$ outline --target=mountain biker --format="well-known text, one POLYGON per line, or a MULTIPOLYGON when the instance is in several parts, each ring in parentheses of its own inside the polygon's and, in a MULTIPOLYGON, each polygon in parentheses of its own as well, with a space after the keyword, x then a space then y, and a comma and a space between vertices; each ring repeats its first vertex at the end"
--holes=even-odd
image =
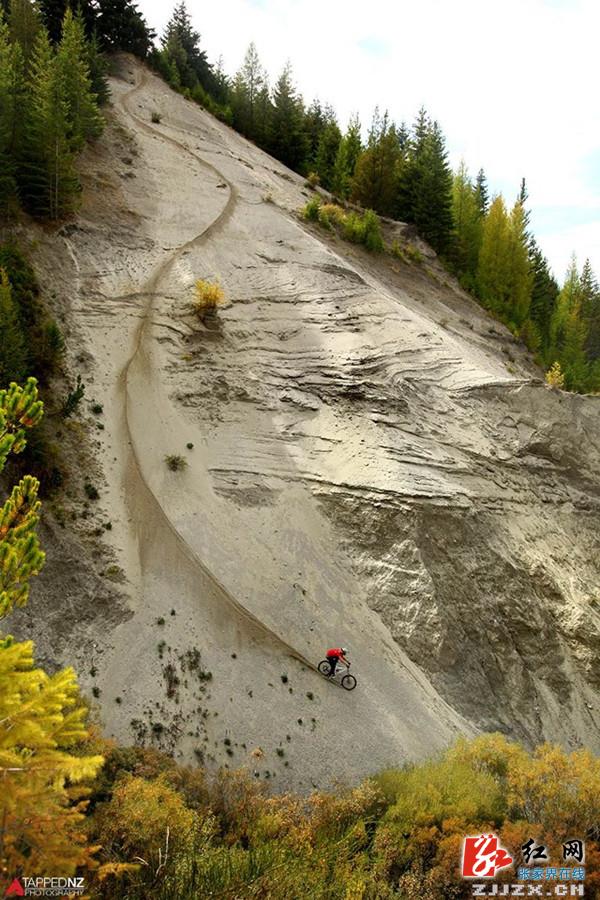
POLYGON ((345 658, 348 652, 347 648, 342 647, 340 648, 332 648, 327 651, 326 656, 330 666, 330 671, 327 677, 333 677, 337 667, 337 663, 342 662, 348 669, 351 663, 345 658))

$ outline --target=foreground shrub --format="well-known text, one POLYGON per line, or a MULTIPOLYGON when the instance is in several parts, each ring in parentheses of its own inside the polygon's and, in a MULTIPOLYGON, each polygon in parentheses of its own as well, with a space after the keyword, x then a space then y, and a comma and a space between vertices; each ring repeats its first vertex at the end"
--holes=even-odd
POLYGON ((180 794, 168 785, 163 775, 151 780, 128 775, 122 778, 115 787, 110 804, 99 808, 96 820, 99 837, 111 855, 122 852, 130 859, 138 858, 152 870, 156 869, 165 853, 182 854, 192 847, 194 830, 197 824, 193 811, 188 808, 180 794))
POLYGON ((195 292, 194 307, 197 315, 202 320, 208 316, 214 315, 218 306, 224 301, 224 293, 219 284, 203 280, 198 280, 195 284, 195 292))
MULTIPOLYGON (((115 751, 108 756, 109 786, 103 785, 105 800, 91 817, 92 836, 101 846, 102 867, 138 864, 137 873, 125 871, 120 889, 114 881, 91 896, 123 896, 131 900, 165 900, 172 897, 273 898, 305 897, 368 900, 467 900, 473 887, 459 876, 461 849, 464 835, 495 832, 514 857, 529 836, 548 846, 553 866, 561 857, 561 841, 575 837, 586 839, 586 896, 598 900, 600 857, 596 828, 600 818, 600 760, 586 751, 567 752, 547 744, 531 753, 500 735, 484 735, 472 741, 460 740, 439 758, 385 772, 355 788, 339 786, 332 792, 317 791, 307 797, 290 793, 269 797, 263 784, 243 771, 223 771, 212 777, 202 773, 195 778, 159 751, 115 751), (171 848, 165 856, 167 829, 171 848)), ((505 877, 516 881, 516 871, 506 870, 505 877)))

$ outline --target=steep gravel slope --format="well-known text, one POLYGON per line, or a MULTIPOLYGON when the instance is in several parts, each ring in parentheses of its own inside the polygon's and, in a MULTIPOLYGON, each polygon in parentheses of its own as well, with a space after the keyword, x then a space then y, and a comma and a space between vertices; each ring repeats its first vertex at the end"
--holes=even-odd
MULTIPOLYGON (((546 738, 600 748, 598 699, 599 399, 568 396, 545 388, 521 348, 453 285, 433 257, 419 267, 372 256, 302 223, 294 213, 307 200, 304 182, 203 111, 179 97, 136 62, 125 58, 113 87, 113 124, 86 162, 89 184, 78 221, 40 239, 38 264, 69 302, 68 320, 81 345, 78 361, 106 413, 97 451, 103 478, 101 501, 107 516, 122 600, 102 618, 88 594, 63 655, 78 658, 85 684, 99 688, 103 722, 110 733, 168 746, 187 759, 251 765, 260 776, 303 789, 431 753, 461 732, 495 727, 531 742, 546 738), (360 686, 351 695, 324 681, 313 668, 330 644, 348 644, 360 686), (191 308, 195 279, 220 279, 228 301, 213 324, 199 324, 191 308), (186 470, 171 473, 164 462, 170 452, 187 458, 186 470)), ((37 594, 54 611, 71 602, 57 578, 45 581, 37 594)), ((51 656, 52 631, 38 637, 51 656)))

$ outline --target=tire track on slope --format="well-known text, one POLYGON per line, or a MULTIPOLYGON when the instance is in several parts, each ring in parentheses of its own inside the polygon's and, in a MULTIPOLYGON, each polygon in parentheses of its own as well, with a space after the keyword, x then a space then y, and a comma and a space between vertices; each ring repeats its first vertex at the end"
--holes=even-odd
POLYGON ((184 144, 152 127, 129 109, 125 101, 133 96, 147 84, 148 78, 145 71, 136 85, 118 101, 126 114, 136 121, 142 130, 171 144, 211 171, 228 186, 229 194, 227 202, 217 217, 201 232, 175 250, 156 270, 145 283, 140 293, 148 297, 135 335, 133 352, 123 369, 120 378, 125 408, 125 425, 132 452, 135 471, 142 489, 163 523, 173 536, 180 551, 214 586, 221 599, 243 620, 251 625, 263 636, 279 645, 292 657, 316 673, 316 666, 265 624, 234 597, 192 549, 171 520, 144 476, 129 418, 129 379, 131 368, 141 351, 151 317, 154 296, 158 285, 175 263, 188 249, 200 245, 229 221, 237 202, 237 192, 234 186, 220 170, 197 155, 184 144))

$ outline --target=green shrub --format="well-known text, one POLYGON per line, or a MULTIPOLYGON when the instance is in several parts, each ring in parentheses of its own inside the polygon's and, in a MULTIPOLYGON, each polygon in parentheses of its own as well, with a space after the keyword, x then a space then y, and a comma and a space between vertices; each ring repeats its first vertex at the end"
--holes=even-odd
POLYGON ((344 226, 346 215, 343 209, 337 205, 329 203, 320 206, 318 220, 321 225, 329 230, 333 230, 333 227, 339 228, 344 226))
POLYGON ((160 113, 154 110, 151 114, 151 119, 152 123, 157 124, 161 122, 162 117, 160 113))
POLYGON ((376 213, 372 210, 366 210, 362 218, 363 234, 363 241, 367 249, 371 252, 382 252, 384 249, 384 244, 381 232, 380 220, 376 213))
POLYGON ((321 202, 319 197, 315 196, 309 200, 302 210, 303 217, 307 220, 314 221, 318 221, 320 212, 321 202))
POLYGON ((356 212, 351 212, 346 218, 344 225, 344 237, 348 240, 355 243, 363 243, 365 233, 363 220, 356 212))

